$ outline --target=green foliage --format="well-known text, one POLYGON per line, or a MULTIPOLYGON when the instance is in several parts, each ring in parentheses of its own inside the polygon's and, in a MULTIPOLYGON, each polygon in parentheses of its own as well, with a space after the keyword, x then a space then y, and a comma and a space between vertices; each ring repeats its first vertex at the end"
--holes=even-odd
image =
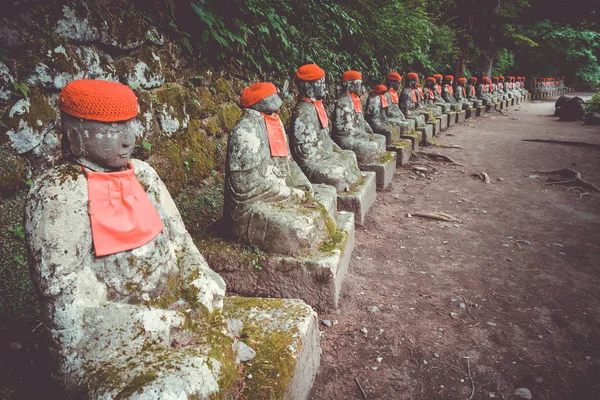
POLYGON ((24 239, 25 238, 24 229, 22 225, 19 225, 15 227, 9 227, 8 230, 11 233, 16 237, 20 239, 24 239))
POLYGON ((26 83, 16 82, 17 81, 13 82, 13 93, 24 98, 28 98, 30 89, 26 83))
POLYGON ((598 92, 587 102, 585 107, 586 111, 586 116, 598 112, 600 112, 600 92, 598 92))

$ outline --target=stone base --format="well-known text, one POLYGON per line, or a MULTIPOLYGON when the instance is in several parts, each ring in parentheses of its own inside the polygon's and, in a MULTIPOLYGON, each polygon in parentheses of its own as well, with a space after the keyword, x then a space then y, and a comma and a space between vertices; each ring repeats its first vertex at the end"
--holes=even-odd
MULTIPOLYGON (((231 331, 256 352, 255 357, 244 363, 245 367, 230 389, 232 393, 244 387, 244 398, 252 399, 265 398, 279 398, 288 400, 303 400, 308 398, 320 363, 320 337, 317 314, 311 307, 299 300, 229 297, 224 300, 223 315, 231 331)), ((219 388, 224 398, 228 398, 226 388, 219 388)))
POLYGON ((355 243, 354 214, 349 212, 341 211, 336 213, 337 230, 331 241, 322 244, 318 251, 308 253, 300 257, 294 257, 265 253, 218 238, 210 238, 197 241, 196 244, 211 268, 225 280, 228 292, 244 296, 254 296, 301 299, 319 311, 328 311, 338 308, 340 290, 347 271, 355 243))
POLYGON ((427 122, 423 128, 417 128, 417 130, 421 132, 422 136, 422 139, 421 144, 424 146, 428 145, 427 144, 427 139, 429 139, 433 137, 434 128, 433 124, 428 123, 427 122))
POLYGON ((440 116, 440 120, 441 130, 446 130, 448 127, 448 118, 447 114, 442 114, 442 116, 440 116))
POLYGON ((436 136, 440 136, 442 128, 442 120, 441 118, 437 118, 436 121, 434 135, 436 136))
POLYGON ((363 177, 360 183, 356 185, 348 192, 338 193, 337 198, 337 209, 341 211, 346 211, 354 213, 355 217, 355 223, 361 226, 364 222, 364 217, 367 212, 374 203, 376 199, 376 175, 374 172, 366 171, 361 173, 363 177))
POLYGON ((419 147, 422 140, 422 133, 418 131, 414 131, 413 133, 408 134, 403 134, 401 135, 401 139, 407 139, 411 141, 412 143, 412 149, 413 151, 417 151, 419 147))
POLYGON ((396 166, 402 166, 406 165, 409 161, 412 153, 412 141, 408 139, 401 139, 401 140, 387 147, 387 151, 396 152, 397 161, 396 166))
POLYGON ((485 107, 483 106, 481 107, 477 107, 476 110, 476 116, 479 117, 483 115, 485 111, 485 107))
POLYGON ((456 118, 456 112, 451 112, 447 114, 448 116, 448 127, 450 127, 455 124, 456 118))
POLYGON ((469 109, 464 111, 466 112, 465 119, 469 119, 474 115, 474 111, 473 109, 469 109))
POLYGON ((379 163, 363 164, 359 164, 359 168, 363 171, 372 171, 376 173, 376 182, 377 190, 380 191, 385 190, 392 180, 395 172, 396 166, 396 152, 387 152, 387 155, 381 159, 379 163))
POLYGON ((456 123, 464 123, 465 121, 466 115, 466 111, 458 111, 456 117, 456 123))

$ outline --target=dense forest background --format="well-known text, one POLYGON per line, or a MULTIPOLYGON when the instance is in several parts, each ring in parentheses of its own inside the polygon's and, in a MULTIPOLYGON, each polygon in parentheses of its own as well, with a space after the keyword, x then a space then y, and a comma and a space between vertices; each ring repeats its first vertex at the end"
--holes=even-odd
POLYGON ((595 86, 600 80, 600 0, 573 0, 568 2, 552 0, 344 0, 310 0, 299 2, 284 0, 206 0, 183 1, 166 0, 157 4, 157 17, 172 28, 173 33, 180 36, 181 44, 189 53, 206 56, 214 63, 227 65, 235 68, 244 66, 264 77, 280 75, 287 77, 298 65, 306 61, 315 61, 331 73, 332 80, 346 69, 358 69, 372 81, 377 81, 390 70, 405 72, 412 70, 427 75, 434 73, 453 73, 458 76, 515 74, 527 76, 567 76, 567 82, 595 86))

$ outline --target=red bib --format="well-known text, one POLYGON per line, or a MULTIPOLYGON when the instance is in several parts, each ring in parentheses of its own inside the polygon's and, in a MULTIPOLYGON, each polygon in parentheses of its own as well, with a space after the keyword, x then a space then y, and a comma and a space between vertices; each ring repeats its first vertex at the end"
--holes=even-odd
POLYGON ((463 96, 466 98, 467 97, 466 92, 466 91, 465 87, 462 87, 463 96))
POLYGON ((399 96, 397 91, 393 89, 390 89, 389 91, 391 98, 392 103, 397 104, 399 103, 399 96))
POLYGON ((137 248, 146 244, 156 237, 162 230, 164 226, 158 213, 135 176, 132 164, 128 163, 128 170, 116 172, 98 172, 88 171, 82 167, 86 174, 88 182, 89 211, 94 249, 97 257, 113 254, 137 248))
POLYGON ((448 91, 450 94, 454 94, 453 87, 451 85, 447 84, 446 87, 448 91))
POLYGON ((425 97, 422 89, 422 88, 418 87, 417 89, 420 95, 420 97, 423 101, 425 97))
POLYGON ((434 92, 432 88, 428 88, 428 91, 430 100, 434 100, 435 98, 434 92))
POLYGON ((278 114, 274 113, 270 116, 266 114, 260 113, 263 115, 266 127, 269 144, 270 148, 271 156, 276 157, 287 157, 289 153, 288 145, 287 144, 283 127, 280 119, 278 114))
POLYGON ((442 91, 442 89, 440 85, 436 85, 436 89, 438 94, 441 95, 442 91))
POLYGON ((355 112, 358 113, 362 113, 362 104, 359 96, 355 93, 350 93, 354 108, 355 112))
POLYGON ((474 85, 472 85, 471 88, 471 95, 474 96, 476 95, 476 90, 474 85))
POLYGON ((417 102, 417 99, 416 90, 411 88, 412 96, 412 102, 415 103, 417 102))
POLYGON ((328 127, 328 120, 326 112, 322 102, 322 100, 313 100, 307 97, 304 97, 304 99, 310 102, 314 105, 318 115, 322 128, 324 128, 328 127))
POLYGON ((379 94, 378 96, 380 97, 381 103, 381 107, 383 108, 387 108, 389 105, 386 98, 383 94, 379 94))

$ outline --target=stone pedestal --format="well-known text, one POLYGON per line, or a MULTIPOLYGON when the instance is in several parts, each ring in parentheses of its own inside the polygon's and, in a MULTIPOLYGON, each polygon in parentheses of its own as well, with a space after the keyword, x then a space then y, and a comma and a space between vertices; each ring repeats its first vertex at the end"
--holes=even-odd
POLYGON ((448 127, 448 116, 447 114, 443 114, 440 116, 440 120, 441 130, 446 130, 448 127))
POLYGON ((464 123, 466 118, 466 111, 462 110, 464 111, 461 111, 457 112, 456 119, 456 123, 464 123))
POLYGON ((435 129, 434 135, 436 136, 440 136, 441 135, 442 127, 442 120, 441 118, 437 118, 436 120, 435 129))
MULTIPOLYGON (((223 315, 231 331, 245 344, 256 351, 255 357, 244 363, 245 368, 230 389, 234 394, 243 387, 243 396, 248 399, 269 398, 279 398, 288 400, 303 400, 308 398, 320 363, 320 339, 317 315, 313 309, 302 301, 290 299, 278 299, 229 297, 224 300, 223 315)), ((227 392, 221 387, 215 398, 227 398, 227 392)))
POLYGON ((448 116, 448 127, 450 127, 455 124, 456 120, 456 112, 451 112, 447 114, 448 116))
POLYGON ((406 139, 411 141, 412 143, 412 149, 413 151, 417 151, 419 147, 422 140, 422 133, 418 131, 415 131, 412 133, 401 134, 401 139, 406 139))
POLYGON ((401 140, 387 147, 387 150, 395 152, 397 156, 397 166, 402 166, 406 165, 409 161, 412 153, 412 141, 408 139, 401 139, 401 140))
POLYGON ((472 108, 467 110, 466 111, 465 119, 470 119, 473 115, 474 110, 472 108))
POLYGON ((476 116, 478 117, 482 116, 485 111, 485 107, 483 106, 481 107, 477 107, 476 110, 476 116))
POLYGON ((370 208, 374 203, 376 199, 376 176, 375 172, 365 171, 362 174, 362 180, 348 192, 338 193, 337 198, 337 206, 338 210, 352 212, 355 216, 355 222, 358 226, 363 224, 365 215, 370 208))
POLYGON ((340 293, 343 281, 346 275, 355 243, 354 214, 349 212, 341 211, 335 213, 337 228, 333 227, 332 238, 320 246, 319 250, 300 257, 283 256, 256 251, 251 248, 217 238, 207 238, 197 243, 201 252, 212 269, 224 279, 227 285, 228 292, 245 296, 266 296, 280 298, 296 298, 304 301, 321 312, 330 311, 338 307, 340 293))
POLYGON ((434 129, 433 124, 428 123, 427 122, 423 128, 417 128, 417 130, 421 132, 422 136, 422 140, 421 143, 424 147, 426 144, 428 139, 432 138, 433 136, 434 129))
POLYGON ((515 100, 516 99, 512 98, 511 97, 509 105, 511 105, 511 106, 515 104, 515 100))
POLYGON ((386 156, 380 157, 380 159, 377 163, 365 164, 359 164, 359 168, 363 171, 372 171, 376 173, 376 182, 377 190, 380 191, 385 190, 392 180, 395 172, 396 166, 396 153, 392 152, 386 152, 386 156))

